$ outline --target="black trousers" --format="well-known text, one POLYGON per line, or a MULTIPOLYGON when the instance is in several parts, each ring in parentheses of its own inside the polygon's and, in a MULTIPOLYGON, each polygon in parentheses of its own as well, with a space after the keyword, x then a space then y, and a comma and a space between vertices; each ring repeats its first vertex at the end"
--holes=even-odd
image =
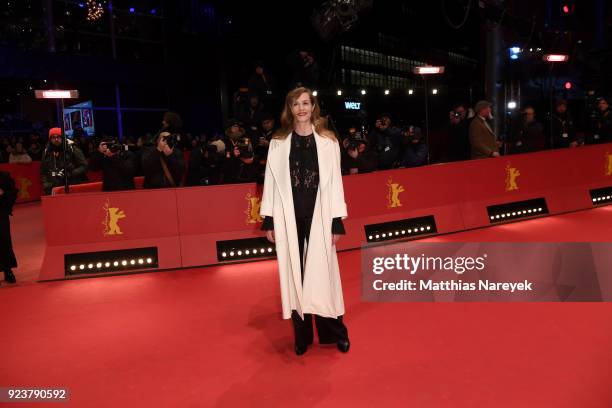
MULTIPOLYGON (((331 344, 336 343, 341 340, 348 340, 348 331, 342 320, 342 315, 336 319, 314 315, 320 344, 331 344)), ((294 330, 296 346, 303 347, 312 344, 314 337, 312 321, 312 314, 304 314, 304 321, 294 309, 291 316, 294 330)), ((304 245, 309 236, 312 218, 298 218, 296 221, 299 247, 300 251, 300 260, 302 283, 304 279, 304 245)))

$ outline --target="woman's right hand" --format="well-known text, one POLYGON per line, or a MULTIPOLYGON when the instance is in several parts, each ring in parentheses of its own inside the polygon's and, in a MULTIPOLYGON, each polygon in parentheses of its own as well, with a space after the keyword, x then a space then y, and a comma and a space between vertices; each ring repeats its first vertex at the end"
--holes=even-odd
POLYGON ((267 238, 269 242, 274 243, 275 241, 275 237, 274 230, 267 230, 266 233, 266 238, 267 238))

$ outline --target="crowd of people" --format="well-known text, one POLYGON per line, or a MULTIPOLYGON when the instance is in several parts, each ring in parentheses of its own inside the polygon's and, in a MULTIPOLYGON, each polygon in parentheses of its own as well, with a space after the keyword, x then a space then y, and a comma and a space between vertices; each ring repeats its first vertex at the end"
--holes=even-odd
MULTIPOLYGON (((114 137, 104 136, 98 138, 78 132, 67 143, 65 159, 61 128, 51 128, 45 138, 37 132, 11 139, 0 138, 0 160, 10 163, 23 164, 41 160, 41 177, 45 194, 50 194, 53 187, 64 185, 67 176, 69 184, 86 183, 88 170, 103 172, 103 191, 134 189, 134 176, 143 175, 145 188, 210 185, 228 183, 263 182, 268 146, 277 129, 277 117, 264 109, 265 88, 262 84, 257 92, 250 94, 244 107, 236 111, 236 118, 226 121, 223 132, 212 136, 184 133, 182 121, 178 114, 169 111, 164 115, 161 128, 156 134, 147 134, 137 139, 129 137, 121 141, 114 137)), ((560 100, 555 103, 552 117, 542 122, 538 120, 534 107, 526 106, 509 122, 508 131, 503 139, 495 135, 491 122, 491 103, 481 100, 472 109, 463 104, 456 104, 450 113, 445 152, 440 161, 457 161, 536 151, 551 148, 570 148, 590 144, 612 142, 612 117, 607 100, 600 97, 590 133, 577 131, 566 101, 560 100)), ((384 113, 376 118, 371 128, 355 125, 339 131, 329 117, 324 117, 341 142, 341 165, 343 174, 348 175, 387 169, 420 166, 430 163, 428 140, 419 126, 395 126, 391 115, 384 113)))
MULTIPOLYGON (((87 171, 102 171, 104 191, 134 189, 134 176, 144 176, 144 188, 211 185, 229 183, 263 182, 269 142, 277 130, 279 119, 275 113, 281 111, 282 99, 273 76, 269 73, 262 62, 257 62, 245 88, 235 93, 233 108, 234 118, 227 120, 222 131, 213 135, 204 134, 196 135, 185 132, 180 116, 172 112, 164 113, 161 129, 155 134, 149 133, 137 138, 129 137, 119 140, 115 137, 87 135, 78 122, 72 125, 73 133, 67 143, 65 158, 61 128, 53 128, 10 137, 0 135, 0 163, 26 164, 35 161, 41 161, 41 177, 45 195, 50 193, 54 186, 87 182, 87 171)), ((395 121, 402 123, 402 118, 394 118, 386 112, 372 119, 371 127, 359 121, 338 130, 329 114, 321 113, 329 129, 335 132, 341 143, 341 168, 345 175, 388 169, 421 166, 431 163, 457 161, 531 152, 552 148, 570 148, 612 141, 612 116, 607 98, 600 98, 589 129, 577 130, 566 100, 557 100, 551 115, 539 115, 533 106, 526 106, 506 121, 504 135, 496 135, 491 119, 491 103, 481 100, 472 107, 459 102, 451 109, 442 149, 437 146, 432 149, 428 135, 417 124, 396 126, 395 121)), ((287 62, 292 68, 292 86, 314 86, 320 73, 318 65, 311 52, 299 51, 288 58, 287 62)), ((0 124, 9 123, 3 119, 0 124)))

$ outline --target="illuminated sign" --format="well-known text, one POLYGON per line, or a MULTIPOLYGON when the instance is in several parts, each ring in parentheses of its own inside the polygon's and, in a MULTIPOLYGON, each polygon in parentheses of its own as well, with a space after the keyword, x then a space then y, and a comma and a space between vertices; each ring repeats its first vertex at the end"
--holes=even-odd
POLYGON ((346 101, 344 102, 345 106, 345 109, 350 110, 360 110, 361 108, 361 102, 357 102, 346 101))

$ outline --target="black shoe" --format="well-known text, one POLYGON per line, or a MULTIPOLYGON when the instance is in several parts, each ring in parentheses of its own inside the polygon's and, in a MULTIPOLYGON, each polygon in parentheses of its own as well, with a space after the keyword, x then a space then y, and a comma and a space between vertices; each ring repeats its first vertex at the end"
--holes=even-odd
POLYGON ((301 356, 302 355, 306 352, 308 347, 306 346, 301 346, 295 345, 295 352, 297 356, 301 356))
POLYGON ((9 283, 13 283, 12 284, 16 283, 16 279, 12 271, 10 270, 6 270, 8 271, 4 271, 5 276, 5 280, 9 283))
POLYGON ((346 340, 341 340, 337 342, 337 346, 340 351, 344 353, 346 353, 348 352, 350 347, 350 343, 348 339, 346 340))

